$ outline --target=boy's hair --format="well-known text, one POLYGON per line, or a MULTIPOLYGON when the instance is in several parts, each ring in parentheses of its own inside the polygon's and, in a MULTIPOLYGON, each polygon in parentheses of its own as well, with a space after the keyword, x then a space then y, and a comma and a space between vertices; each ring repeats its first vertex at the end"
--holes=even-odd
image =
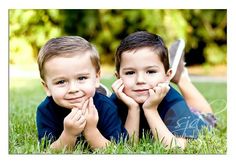
POLYGON ((84 38, 77 36, 62 36, 64 37, 54 38, 50 39, 40 50, 38 55, 38 59, 37 61, 41 79, 45 80, 45 76, 44 64, 50 59, 54 57, 61 56, 68 56, 75 53, 76 52, 80 54, 90 51, 90 57, 91 61, 94 66, 96 70, 96 72, 99 72, 100 70, 100 62, 99 55, 95 47, 86 40, 84 38))
POLYGON ((141 48, 147 47, 152 48, 153 51, 159 56, 164 66, 165 70, 166 73, 169 68, 168 51, 161 37, 155 34, 149 33, 145 31, 137 31, 139 32, 132 33, 122 40, 118 48, 117 49, 115 56, 115 60, 116 68, 117 73, 119 73, 121 61, 121 54, 127 51, 137 50, 141 48))

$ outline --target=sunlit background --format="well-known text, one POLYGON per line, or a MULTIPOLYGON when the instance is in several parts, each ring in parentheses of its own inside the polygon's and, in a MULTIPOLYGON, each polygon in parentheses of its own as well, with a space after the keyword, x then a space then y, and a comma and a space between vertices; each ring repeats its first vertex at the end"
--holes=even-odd
POLYGON ((222 9, 218 10, 214 9, 176 10, 163 10, 137 9, 127 10, 97 9, 75 10, 68 9, 66 10, 32 10, 28 9, 24 10, 16 9, 9 10, 9 11, 9 39, 10 51, 9 61, 10 67, 10 76, 23 74, 26 71, 28 75, 34 76, 38 76, 37 70, 36 59, 39 49, 50 39, 54 37, 59 37, 65 35, 78 35, 83 37, 94 44, 97 48, 100 54, 101 60, 103 67, 102 71, 106 73, 112 73, 114 64, 114 53, 121 40, 130 33, 140 30, 144 30, 161 35, 168 48, 173 41, 179 38, 183 38, 186 41, 185 58, 191 74, 217 75, 226 76, 227 54, 227 11, 222 9))

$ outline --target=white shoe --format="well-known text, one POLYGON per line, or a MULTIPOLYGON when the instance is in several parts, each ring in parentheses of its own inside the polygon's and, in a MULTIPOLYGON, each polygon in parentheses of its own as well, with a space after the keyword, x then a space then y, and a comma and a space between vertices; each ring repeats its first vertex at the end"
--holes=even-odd
POLYGON ((170 67, 172 70, 172 74, 171 78, 174 83, 178 83, 178 81, 182 72, 184 68, 185 63, 184 62, 184 55, 185 41, 183 39, 179 39, 173 43, 172 44, 169 49, 169 61, 170 67))

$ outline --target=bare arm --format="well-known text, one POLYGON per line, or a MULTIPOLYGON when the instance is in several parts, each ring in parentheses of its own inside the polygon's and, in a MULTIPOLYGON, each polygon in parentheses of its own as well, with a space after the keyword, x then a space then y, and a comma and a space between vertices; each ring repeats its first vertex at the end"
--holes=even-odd
POLYGON ((129 108, 128 113, 125 124, 125 128, 126 128, 130 136, 130 138, 133 138, 135 142, 138 142, 139 138, 139 131, 140 115, 140 109, 139 107, 137 108, 134 107, 132 108, 133 107, 129 108))
POLYGON ((98 119, 99 119, 97 110, 94 105, 93 103, 93 99, 91 98, 90 98, 87 106, 84 107, 88 108, 86 110, 85 116, 86 114, 86 125, 83 133, 86 139, 90 145, 93 149, 106 147, 110 142, 110 141, 105 138, 100 132, 97 128, 98 119))
POLYGON ((173 135, 166 126, 159 115, 158 111, 147 110, 146 112, 145 110, 145 115, 147 119, 148 123, 155 138, 155 139, 159 139, 160 143, 161 141, 165 147, 170 148, 175 147, 177 146, 182 148, 183 150, 186 146, 186 142, 187 143, 186 139, 182 138, 179 138, 173 135))
POLYGON ((68 149, 73 149, 75 145, 78 135, 83 131, 86 123, 85 118, 82 114, 82 111, 77 108, 73 108, 70 114, 67 115, 64 120, 64 129, 62 133, 58 139, 50 145, 50 148, 58 150, 65 148, 68 149))
POLYGON ((54 142, 50 145, 50 148, 57 150, 59 150, 65 148, 71 150, 74 148, 76 142, 77 136, 69 135, 71 134, 66 133, 63 131, 59 138, 54 142))
POLYGON ((124 86, 123 81, 120 79, 119 79, 113 83, 112 88, 115 93, 116 93, 117 97, 125 103, 128 107, 128 113, 125 124, 125 127, 128 132, 130 137, 135 139, 133 140, 136 142, 137 142, 139 138, 139 132, 140 114, 140 110, 139 106, 133 99, 129 97, 123 92, 124 86))
POLYGON ((109 146, 110 141, 105 138, 100 132, 97 128, 91 128, 89 129, 85 129, 84 134, 85 137, 88 142, 93 149, 99 148, 103 148, 107 146, 108 144, 109 146))
POLYGON ((158 84, 158 86, 153 89, 150 89, 149 92, 149 97, 145 102, 143 105, 144 113, 155 139, 159 139, 161 143, 162 142, 165 147, 170 148, 178 146, 184 149, 186 145, 186 139, 182 138, 178 138, 173 135, 166 126, 162 120, 157 110, 157 108, 161 102, 168 92, 170 88, 168 84, 169 83, 160 83, 162 84, 158 84))

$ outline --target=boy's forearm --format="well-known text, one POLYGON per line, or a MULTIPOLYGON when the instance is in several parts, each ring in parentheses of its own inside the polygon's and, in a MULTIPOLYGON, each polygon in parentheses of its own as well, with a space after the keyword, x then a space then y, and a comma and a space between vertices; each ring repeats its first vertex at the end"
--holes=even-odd
POLYGON ((106 147, 110 142, 110 141, 105 138, 100 132, 97 128, 92 128, 90 129, 85 129, 84 132, 85 139, 87 140, 89 144, 93 149, 106 147))
POLYGON ((170 148, 178 146, 184 149, 186 145, 186 139, 184 138, 178 138, 173 135, 169 130, 162 120, 157 110, 155 111, 148 111, 144 112, 149 125, 153 134, 155 138, 155 139, 159 139, 163 144, 164 145, 168 148, 170 148))
POLYGON ((139 138, 139 131, 140 115, 140 109, 139 107, 135 107, 133 108, 129 108, 128 113, 125 124, 125 127, 129 134, 130 139, 131 138, 134 138, 134 141, 137 142, 139 138))
POLYGON ((68 134, 63 131, 59 138, 54 142, 50 145, 50 148, 57 150, 61 150, 61 149, 65 148, 70 150, 74 148, 77 138, 77 137, 68 134))

